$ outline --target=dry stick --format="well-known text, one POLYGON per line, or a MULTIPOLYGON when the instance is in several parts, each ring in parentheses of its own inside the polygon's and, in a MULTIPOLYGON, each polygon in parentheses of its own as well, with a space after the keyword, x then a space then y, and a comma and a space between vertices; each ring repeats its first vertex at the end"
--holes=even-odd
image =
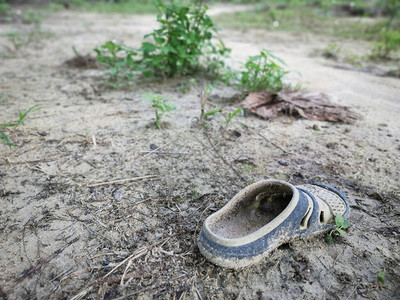
POLYGON ((171 238, 177 234, 175 234, 156 242, 151 245, 141 249, 137 251, 124 260, 115 267, 108 273, 104 276, 102 277, 104 278, 108 277, 111 274, 122 265, 126 262, 132 259, 135 259, 143 255, 149 250, 153 248, 155 246, 165 241, 165 240, 169 240, 171 238))
POLYGON ((143 158, 148 156, 153 153, 158 151, 160 149, 168 145, 171 141, 171 140, 161 146, 156 148, 156 149, 153 150, 148 153, 141 158, 143 158))
POLYGON ((6 161, 4 162, 0 162, 0 165, 10 165, 23 164, 30 163, 35 164, 39 163, 55 161, 65 157, 52 157, 54 158, 43 159, 28 161, 22 160, 24 161, 11 161, 6 158, 6 161))
POLYGON ((348 246, 344 247, 340 254, 338 254, 336 258, 334 260, 330 266, 331 269, 335 264, 338 258, 343 254, 347 247, 348 246))
MULTIPOLYGON (((152 151, 140 151, 140 153, 153 153, 160 154, 175 155, 173 154, 178 155, 186 155, 190 153, 188 152, 172 152, 162 151, 158 151, 154 152, 154 150, 150 150, 152 151)), ((158 149, 157 147, 156 151, 158 149)))
POLYGON ((25 278, 34 274, 39 270, 46 264, 48 263, 54 258, 61 253, 70 245, 74 243, 78 240, 79 240, 80 236, 79 236, 75 238, 70 242, 69 242, 64 246, 57 250, 51 255, 49 257, 45 259, 41 259, 37 262, 35 266, 33 266, 16 279, 15 282, 18 283, 25 279, 25 278))
POLYGON ((220 159, 224 161, 224 163, 230 167, 240 179, 244 181, 247 185, 247 180, 242 176, 241 175, 226 159, 222 156, 214 145, 211 141, 208 135, 206 133, 206 136, 210 144, 217 155, 220 159))
POLYGON ((92 135, 92 138, 93 148, 96 148, 97 146, 96 138, 95 135, 92 135))
POLYGON ((347 298, 345 300, 351 299, 350 298, 359 286, 361 283, 359 282, 351 292, 347 298))
POLYGON ((88 187, 94 187, 103 185, 107 185, 117 183, 121 183, 135 181, 144 179, 155 178, 158 176, 156 175, 147 175, 145 176, 137 177, 122 179, 112 181, 104 182, 89 184, 88 187))
POLYGON ((287 151, 275 143, 266 138, 266 137, 257 131, 253 129, 256 133, 266 141, 282 151, 286 154, 287 153, 288 153, 287 151))
POLYGON ((152 199, 153 198, 148 198, 143 200, 142 200, 138 202, 133 203, 134 206, 135 204, 135 206, 142 203, 146 202, 152 199))
MULTIPOLYGON (((111 274, 126 262, 130 260, 134 261, 133 260, 147 253, 147 251, 151 249, 161 243, 165 241, 165 242, 171 238, 177 235, 178 234, 175 234, 158 241, 149 246, 143 248, 137 251, 125 259, 104 276, 102 277, 102 281, 103 280, 111 274)), ((77 300, 81 299, 91 291, 94 287, 97 282, 96 280, 91 286, 82 291, 78 294, 74 296, 71 300, 77 300)))

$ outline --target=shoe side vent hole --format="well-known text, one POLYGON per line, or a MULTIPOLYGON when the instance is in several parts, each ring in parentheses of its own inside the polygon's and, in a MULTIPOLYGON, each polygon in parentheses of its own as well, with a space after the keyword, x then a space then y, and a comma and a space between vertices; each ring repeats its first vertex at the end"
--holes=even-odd
POLYGON ((301 221, 300 228, 302 230, 308 228, 310 224, 308 223, 310 223, 310 219, 312 214, 312 209, 313 208, 309 207, 305 215, 302 219, 301 221))

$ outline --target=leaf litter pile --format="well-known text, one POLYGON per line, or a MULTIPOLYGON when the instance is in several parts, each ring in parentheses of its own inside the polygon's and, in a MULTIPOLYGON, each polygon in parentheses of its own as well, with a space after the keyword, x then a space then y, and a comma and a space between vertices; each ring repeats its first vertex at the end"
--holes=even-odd
POLYGON ((249 92, 247 96, 241 104, 245 109, 264 119, 271 119, 275 118, 280 114, 287 114, 304 118, 310 120, 337 122, 349 124, 353 124, 359 117, 356 113, 352 112, 349 107, 333 104, 330 100, 330 96, 323 93, 319 93, 302 91, 296 91, 285 89, 275 93, 268 93, 263 91, 259 92, 249 92))

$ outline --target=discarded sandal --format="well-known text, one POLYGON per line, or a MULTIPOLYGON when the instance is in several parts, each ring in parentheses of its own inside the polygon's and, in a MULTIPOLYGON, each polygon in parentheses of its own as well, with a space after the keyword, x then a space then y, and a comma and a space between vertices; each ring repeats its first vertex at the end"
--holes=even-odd
POLYGON ((286 182, 275 180, 264 180, 253 184, 245 188, 237 194, 221 209, 208 217, 203 224, 198 243, 200 251, 207 259, 217 265, 230 268, 237 268, 250 265, 259 261, 280 245, 298 237, 314 236, 332 229, 335 225, 334 218, 338 213, 346 219, 349 215, 349 206, 348 201, 342 193, 330 186, 319 184, 304 184, 296 187, 286 182))

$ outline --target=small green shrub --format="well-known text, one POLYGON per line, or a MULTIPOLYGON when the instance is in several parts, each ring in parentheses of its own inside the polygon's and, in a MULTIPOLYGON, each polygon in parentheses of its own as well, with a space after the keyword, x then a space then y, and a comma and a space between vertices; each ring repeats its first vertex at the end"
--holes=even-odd
POLYGON ((116 88, 120 87, 124 82, 132 80, 133 76, 131 71, 135 69, 136 63, 132 57, 137 55, 137 52, 131 48, 126 46, 122 44, 119 44, 114 41, 109 41, 93 50, 97 53, 97 59, 100 64, 106 67, 106 69, 109 75, 107 80, 110 86, 116 88))
POLYGON ((372 51, 371 57, 374 58, 388 58, 390 57, 392 53, 394 53, 400 49, 400 32, 396 31, 388 30, 389 31, 384 31, 381 35, 381 41, 377 42, 374 47, 372 51))
MULTIPOLYGON (((19 111, 18 115, 18 119, 15 123, 0 124, 0 128, 15 127, 15 126, 24 125, 24 120, 28 114, 29 114, 40 109, 42 107, 39 105, 35 105, 23 112, 19 111)), ((0 130, 0 143, 6 144, 10 147, 15 146, 15 144, 11 142, 7 136, 4 132, 5 131, 0 130)))
POLYGON ((328 59, 338 60, 338 56, 341 50, 341 46, 336 43, 329 43, 322 51, 322 56, 328 59))
POLYGON ((10 7, 9 7, 8 3, 4 0, 0 0, 0 15, 7 15, 9 12, 10 7))
POLYGON ((385 277, 386 271, 385 267, 384 266, 383 270, 379 270, 378 273, 377 277, 378 281, 384 284, 386 283, 385 277))
POLYGON ((287 72, 276 62, 280 62, 281 64, 285 64, 282 60, 273 55, 270 51, 263 49, 259 55, 253 56, 249 58, 245 65, 245 70, 241 72, 241 76, 239 86, 242 89, 249 91, 258 91, 277 92, 283 88, 283 83, 282 79, 287 72))
POLYGON ((338 233, 342 236, 345 236, 346 234, 344 230, 350 226, 350 222, 347 220, 343 218, 343 216, 338 214, 338 215, 335 216, 335 222, 336 226, 331 230, 327 237, 327 241, 329 244, 333 244, 334 240, 333 238, 333 234, 337 232, 338 233))
POLYGON ((157 17, 160 27, 143 37, 149 40, 142 42, 140 49, 133 49, 121 44, 110 41, 95 49, 99 62, 106 66, 110 75, 108 80, 114 86, 118 86, 117 82, 121 79, 132 80, 132 71, 138 71, 145 77, 169 77, 193 74, 201 70, 214 77, 219 75, 225 66, 223 57, 228 55, 230 50, 221 42, 217 44, 212 43, 213 34, 217 31, 212 20, 206 13, 207 8, 201 0, 195 0, 192 6, 177 5, 173 1, 167 5, 163 0, 156 0, 155 4, 159 12, 157 17), (131 58, 139 54, 138 59, 131 58))
POLYGON ((161 120, 164 116, 168 117, 172 117, 168 114, 168 112, 176 110, 176 106, 169 102, 170 100, 161 95, 157 94, 145 94, 141 96, 143 100, 150 103, 152 109, 153 108, 155 112, 155 124, 160 131, 162 129, 162 125, 161 120))
POLYGON ((153 76, 159 76, 168 77, 191 74, 200 69, 200 58, 208 51, 212 54, 220 54, 228 51, 225 47, 219 50, 212 44, 211 40, 216 30, 213 22, 206 13, 207 8, 201 0, 195 0, 193 6, 181 6, 174 3, 166 4, 160 0, 155 1, 159 13, 157 17, 160 27, 149 34, 145 35, 145 39, 151 37, 154 41, 143 42, 140 50, 143 56, 140 65, 141 70, 146 77, 153 76))

